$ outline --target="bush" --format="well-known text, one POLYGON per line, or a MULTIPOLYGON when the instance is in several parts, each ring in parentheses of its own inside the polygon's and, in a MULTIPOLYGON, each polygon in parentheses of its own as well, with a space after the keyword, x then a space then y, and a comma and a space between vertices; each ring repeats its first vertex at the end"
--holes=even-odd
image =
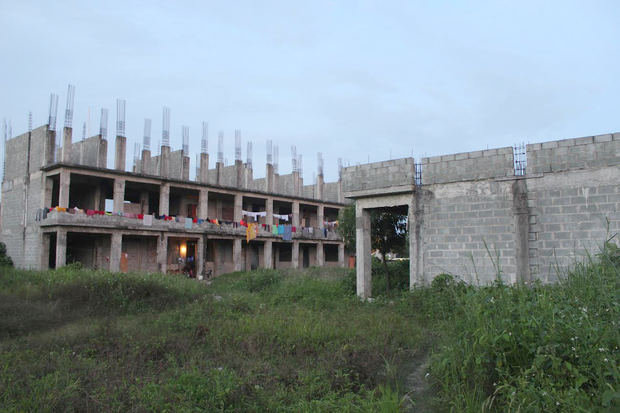
POLYGON ((10 256, 7 255, 6 245, 4 243, 0 242, 0 266, 8 266, 13 267, 13 262, 10 256))

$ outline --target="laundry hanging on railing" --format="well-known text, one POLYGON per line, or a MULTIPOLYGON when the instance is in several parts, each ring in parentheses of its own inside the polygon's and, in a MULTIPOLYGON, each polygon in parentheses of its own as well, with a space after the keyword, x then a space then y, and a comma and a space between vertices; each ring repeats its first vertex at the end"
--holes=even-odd
POLYGON ((287 215, 273 214, 273 217, 279 219, 283 220, 287 222, 289 221, 289 215, 287 215))
POLYGON ((258 217, 265 217, 266 215, 266 211, 254 212, 242 210, 242 215, 248 216, 251 217, 255 220, 257 220, 258 217))

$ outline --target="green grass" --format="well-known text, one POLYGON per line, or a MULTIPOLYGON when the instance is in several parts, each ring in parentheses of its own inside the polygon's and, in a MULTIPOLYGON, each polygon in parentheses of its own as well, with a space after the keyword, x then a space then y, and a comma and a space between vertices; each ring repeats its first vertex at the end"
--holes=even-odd
POLYGON ((380 266, 374 266, 373 291, 380 294, 373 302, 362 302, 355 297, 355 274, 349 270, 312 268, 306 271, 258 271, 220 276, 210 286, 177 276, 150 274, 116 274, 88 271, 72 266, 57 271, 33 272, 0 267, 0 411, 154 411, 393 412, 401 410, 408 390, 406 378, 431 352, 427 393, 410 395, 417 404, 433 411, 476 412, 618 411, 620 407, 620 375, 618 367, 620 351, 620 252, 610 244, 601 255, 565 274, 557 285, 506 286, 499 281, 488 287, 469 287, 444 274, 434 279, 432 286, 405 292, 408 263, 391 263, 393 291, 386 293, 380 266))

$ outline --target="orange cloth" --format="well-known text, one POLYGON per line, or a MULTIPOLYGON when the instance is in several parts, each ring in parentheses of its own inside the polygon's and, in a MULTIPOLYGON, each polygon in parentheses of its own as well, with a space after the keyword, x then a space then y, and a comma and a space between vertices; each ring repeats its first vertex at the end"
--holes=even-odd
POLYGON ((248 242, 251 240, 256 238, 258 234, 258 228, 257 224, 251 223, 247 225, 246 232, 246 241, 248 242))

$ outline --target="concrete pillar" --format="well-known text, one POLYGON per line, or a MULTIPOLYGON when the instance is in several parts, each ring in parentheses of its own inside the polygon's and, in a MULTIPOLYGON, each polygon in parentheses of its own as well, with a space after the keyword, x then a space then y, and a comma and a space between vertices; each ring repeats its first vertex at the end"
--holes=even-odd
POLYGON ((338 245, 338 263, 339 267, 344 268, 345 266, 345 247, 343 243, 342 243, 338 245))
POLYGON ((424 274, 423 236, 423 219, 424 221, 422 193, 416 190, 413 195, 411 203, 408 209, 408 230, 409 240, 410 270, 410 289, 417 285, 426 285, 426 280, 424 274))
POLYGON ((217 162, 216 165, 216 178, 215 182, 217 185, 221 185, 221 181, 223 165, 222 162, 217 162))
POLYGON ((511 283, 519 282, 523 283, 527 283, 531 282, 531 275, 529 257, 529 215, 530 213, 528 205, 527 186, 525 179, 518 179, 513 182, 512 186, 514 226, 516 269, 516 274, 515 279, 510 280, 511 283))
POLYGON ((316 247, 317 251, 317 266, 321 267, 324 266, 324 246, 322 242, 318 242, 316 247))
POLYGON ((363 209, 357 202, 356 207, 356 257, 357 289, 357 295, 362 298, 367 298, 371 296, 371 239, 370 234, 371 230, 370 211, 363 209))
POLYGON ((209 155, 206 153, 201 153, 200 156, 200 173, 199 182, 204 183, 208 183, 208 179, 209 171, 208 172, 209 164, 209 155))
POLYGON ((273 244, 271 240, 266 240, 268 241, 265 241, 263 250, 264 254, 264 268, 268 269, 272 269, 273 267, 273 244))
POLYGON ((296 269, 299 268, 299 241, 293 241, 292 248, 292 268, 296 269))
POLYGON ((107 168, 107 150, 108 142, 99 135, 98 146, 98 150, 97 167, 102 168, 107 168))
POLYGON ((170 147, 168 146, 163 146, 162 144, 161 148, 160 157, 160 162, 159 160, 160 166, 159 175, 165 178, 169 177, 170 159, 170 147))
POLYGON ((141 213, 144 214, 148 214, 149 212, 150 207, 149 202, 149 193, 150 192, 142 190, 140 194, 141 213))
POLYGON ((117 231, 112 233, 111 239, 110 252, 110 266, 109 270, 112 272, 120 272, 120 265, 122 250, 122 234, 117 231))
POLYGON ((316 180, 315 197, 316 199, 323 200, 324 194, 324 177, 321 173, 321 175, 318 175, 316 180))
POLYGON ((200 236, 198 240, 196 248, 197 248, 196 265, 196 278, 197 278, 202 275, 204 275, 204 251, 205 247, 203 236, 200 236))
POLYGON ((62 168, 60 172, 59 189, 59 198, 58 203, 60 207, 69 208, 70 179, 70 172, 62 168))
POLYGON ((122 136, 116 136, 115 149, 115 170, 125 171, 126 155, 126 137, 122 136))
POLYGON ((169 183, 163 183, 160 187, 159 211, 159 215, 169 215, 169 201, 170 187, 169 183))
POLYGON ((104 210, 105 208, 105 199, 102 193, 101 186, 102 185, 97 184, 94 190, 93 201, 93 209, 96 210, 104 210))
POLYGON ((58 230, 56 240, 56 269, 60 268, 66 265, 67 240, 67 230, 58 230))
POLYGON ((300 215, 299 217, 300 211, 300 206, 299 201, 293 201, 292 206, 292 226, 294 226, 299 228, 300 226, 300 215))
POLYGON ((234 195, 234 215, 233 219, 235 222, 239 222, 242 218, 242 206, 243 198, 242 194, 239 193, 234 195))
POLYGON ((119 178, 114 178, 113 197, 113 212, 116 213, 123 212, 125 192, 125 179, 119 178))
POLYGON ((273 199, 271 198, 267 198, 265 203, 266 207, 266 216, 265 223, 268 225, 273 225, 274 221, 273 214, 273 199))
POLYGON ((44 157, 44 165, 41 166, 53 164, 55 160, 55 155, 56 145, 55 147, 56 132, 48 129, 47 134, 45 139, 44 152, 45 150, 44 157))
POLYGON ((265 191, 269 193, 273 193, 274 191, 274 176, 273 165, 268 163, 266 165, 265 187, 265 191))
POLYGON ((49 264, 50 246, 50 233, 42 233, 41 236, 41 248, 39 257, 39 261, 38 270, 43 271, 49 269, 49 264))
POLYGON ((183 156, 182 159, 182 179, 186 181, 189 181, 190 164, 190 160, 189 156, 183 156))
POLYGON ((236 160, 235 162, 236 178, 236 187, 240 189, 245 189, 244 174, 244 168, 243 164, 241 160, 236 160))
POLYGON ((206 219, 208 216, 208 189, 204 188, 202 188, 199 192, 198 218, 206 219))
POLYGON ((318 228, 320 228, 322 230, 324 227, 324 207, 323 205, 319 205, 317 208, 317 218, 318 228))
POLYGON ((53 184, 54 180, 46 176, 45 180, 44 197, 43 195, 42 203, 41 207, 52 207, 51 202, 52 204, 53 184))
POLYGON ((62 163, 71 163, 71 156, 72 134, 72 128, 65 126, 63 130, 63 134, 62 157, 62 163))
POLYGON ((233 240, 233 253, 234 271, 241 271, 242 269, 242 262, 241 257, 242 247, 242 243, 241 245, 242 240, 239 238, 233 240))
POLYGON ((301 193, 303 190, 302 186, 300 182, 299 172, 295 171, 292 172, 293 190, 293 195, 296 196, 301 196, 301 193))
POLYGON ((167 246, 168 242, 166 237, 162 234, 158 237, 157 252, 157 261, 160 272, 165 274, 167 270, 167 246))
POLYGON ((151 156, 151 151, 146 149, 143 149, 141 154, 140 169, 140 173, 145 174, 152 174, 152 171, 150 170, 151 156))

